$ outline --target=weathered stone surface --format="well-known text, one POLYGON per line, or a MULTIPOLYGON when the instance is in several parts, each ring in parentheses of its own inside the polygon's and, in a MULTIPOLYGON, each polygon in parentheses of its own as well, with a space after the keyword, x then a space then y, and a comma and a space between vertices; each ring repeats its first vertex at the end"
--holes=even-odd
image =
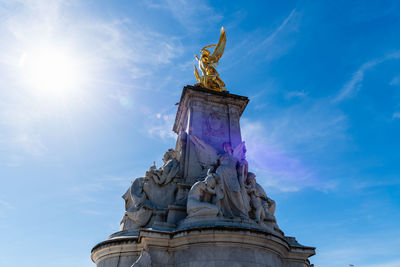
POLYGON ((287 238, 256 229, 241 227, 204 226, 170 232, 163 232, 147 230, 142 230, 137 238, 117 237, 104 242, 96 246, 92 252, 92 260, 99 266, 113 266, 130 267, 139 257, 140 253, 144 250, 149 253, 151 260, 151 266, 244 266, 301 267, 310 266, 307 258, 314 254, 314 248, 302 246, 296 242, 288 242, 287 238))
POLYGON ((294 238, 286 237, 279 228, 274 215, 276 204, 256 181, 256 175, 249 171, 249 165, 246 159, 246 147, 240 135, 240 117, 249 100, 245 97, 222 92, 211 91, 200 87, 186 86, 183 91, 173 130, 178 134, 176 149, 170 149, 165 153, 163 166, 157 169, 154 165, 147 171, 145 177, 136 178, 124 196, 126 212, 121 222, 121 231, 111 235, 109 239, 95 246, 92 251, 92 260, 99 266, 105 267, 112 266, 125 267, 140 266, 249 266, 299 267, 310 266, 308 258, 315 254, 315 248, 302 246, 294 238))
POLYGON ((188 139, 188 135, 196 136, 211 146, 219 153, 223 153, 223 143, 230 142, 234 148, 242 142, 241 136, 239 119, 246 106, 249 101, 247 97, 240 96, 224 92, 219 92, 213 91, 200 87, 186 86, 183 90, 173 129, 178 135, 177 150, 178 152, 182 151, 184 155, 183 161, 181 163, 183 167, 183 173, 187 182, 193 183, 206 175, 207 169, 205 169, 199 164, 193 143, 188 139))

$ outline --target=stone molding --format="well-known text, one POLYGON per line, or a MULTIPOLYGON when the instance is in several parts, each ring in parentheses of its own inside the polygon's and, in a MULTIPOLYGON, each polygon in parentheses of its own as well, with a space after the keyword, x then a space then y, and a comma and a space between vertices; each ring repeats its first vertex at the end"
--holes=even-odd
MULTIPOLYGON (((181 252, 190 248, 213 247, 242 248, 240 249, 260 250, 276 256, 286 262, 302 264, 297 266, 309 266, 308 257, 315 255, 315 248, 302 246, 292 246, 286 237, 281 236, 258 229, 243 227, 213 226, 203 226, 173 231, 159 231, 151 229, 144 229, 139 231, 138 236, 118 236, 97 244, 92 250, 92 260, 97 264, 109 258, 117 257, 132 256, 139 257, 142 250, 150 251, 150 254, 159 255, 155 251, 168 252, 169 257, 168 262, 175 267, 174 258, 174 254, 181 252)), ((156 266, 160 260, 156 257, 154 260, 156 266)))

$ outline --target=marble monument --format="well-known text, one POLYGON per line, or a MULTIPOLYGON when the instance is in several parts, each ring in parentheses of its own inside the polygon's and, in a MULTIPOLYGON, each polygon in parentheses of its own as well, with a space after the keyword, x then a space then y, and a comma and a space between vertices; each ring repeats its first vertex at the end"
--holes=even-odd
POLYGON ((175 148, 165 152, 162 166, 158 168, 153 164, 144 175, 133 180, 123 197, 125 201, 125 211, 120 224, 120 230, 93 247, 91 257, 97 267, 143 267, 174 266, 178 267, 191 266, 196 267, 239 266, 301 267, 312 266, 308 258, 315 254, 315 248, 299 244, 294 237, 287 237, 279 227, 275 215, 276 204, 259 184, 246 159, 246 147, 241 135, 240 118, 249 101, 248 97, 232 94, 227 91, 224 84, 217 74, 215 67, 224 50, 226 39, 225 32, 222 28, 219 42, 212 54, 206 49, 214 45, 208 46, 202 49, 200 59, 196 56, 204 76, 200 76, 196 68, 196 74, 199 84, 184 87, 179 104, 173 129, 177 136, 175 148))

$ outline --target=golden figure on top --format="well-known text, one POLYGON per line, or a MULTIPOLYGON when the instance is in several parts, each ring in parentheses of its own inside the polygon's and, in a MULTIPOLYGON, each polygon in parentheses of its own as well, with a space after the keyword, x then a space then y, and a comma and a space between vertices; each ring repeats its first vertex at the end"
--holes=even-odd
POLYGON ((200 85, 206 88, 213 90, 223 92, 221 91, 226 91, 225 84, 221 79, 216 69, 219 60, 223 54, 226 42, 226 38, 225 29, 221 26, 221 32, 218 44, 216 45, 208 45, 201 49, 200 53, 200 59, 196 54, 195 56, 198 62, 199 68, 202 72, 204 76, 200 76, 198 70, 195 65, 195 71, 194 71, 196 78, 200 85), (216 46, 212 54, 206 49, 216 46))

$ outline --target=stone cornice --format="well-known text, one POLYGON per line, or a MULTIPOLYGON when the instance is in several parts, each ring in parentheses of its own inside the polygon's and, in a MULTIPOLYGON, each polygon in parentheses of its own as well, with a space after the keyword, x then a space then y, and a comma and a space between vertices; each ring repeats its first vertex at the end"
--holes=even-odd
POLYGON ((200 86, 196 86, 187 85, 183 89, 179 104, 178 110, 176 115, 175 122, 173 127, 173 131, 179 134, 180 126, 181 122, 180 120, 185 116, 182 116, 186 111, 187 106, 189 97, 191 96, 200 100, 201 99, 205 101, 217 103, 223 103, 235 106, 237 107, 240 115, 242 114, 247 105, 249 101, 248 97, 238 95, 227 92, 220 92, 212 90, 207 89, 200 86))

